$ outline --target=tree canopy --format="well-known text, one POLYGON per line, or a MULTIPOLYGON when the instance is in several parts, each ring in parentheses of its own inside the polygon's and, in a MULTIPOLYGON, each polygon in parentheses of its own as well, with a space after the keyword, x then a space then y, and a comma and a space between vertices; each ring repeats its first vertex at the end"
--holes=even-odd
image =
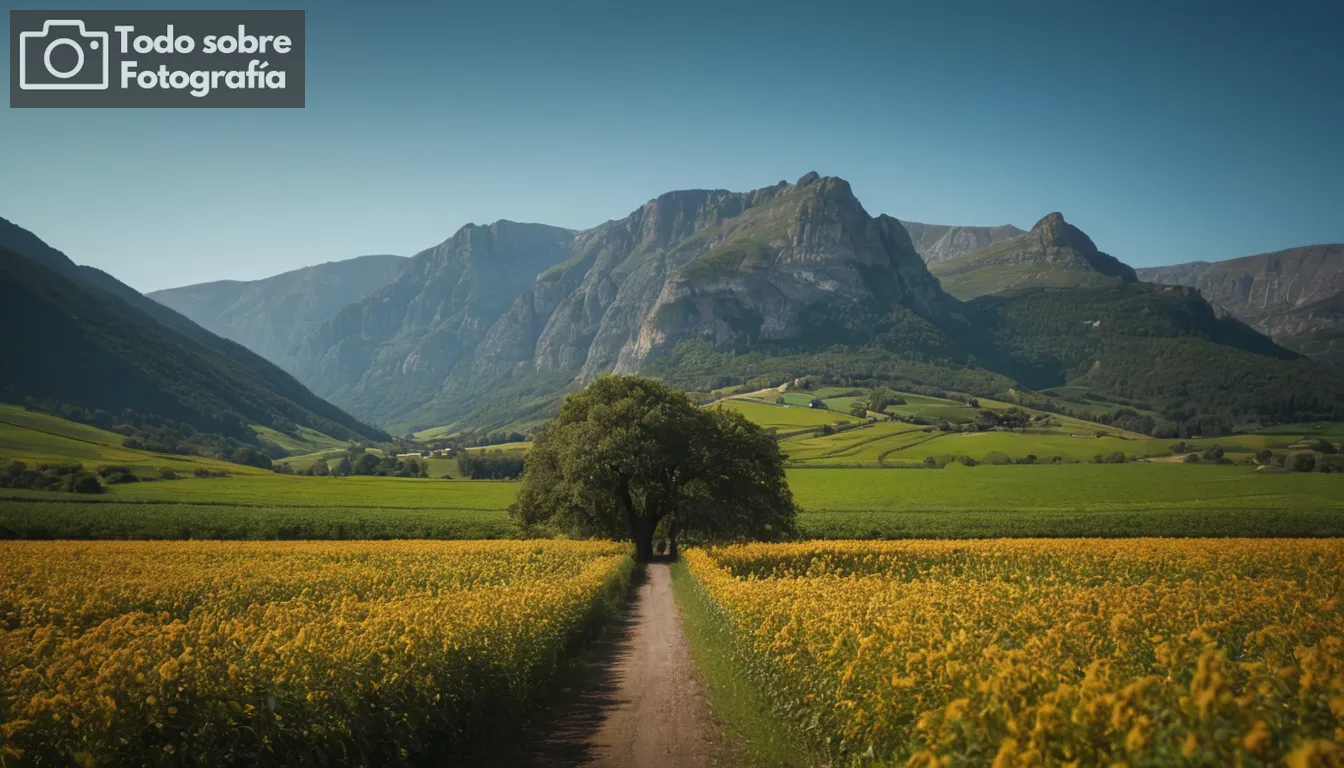
POLYGON ((651 379, 635 376, 605 376, 565 400, 558 417, 539 430, 527 460, 522 488, 510 514, 527 524, 546 523, 574 534, 628 538, 635 542, 638 559, 652 558, 654 537, 661 523, 674 547, 678 536, 704 540, 731 538, 771 539, 792 533, 796 509, 783 470, 784 457, 774 438, 736 412, 720 408, 698 409, 687 396, 651 379))

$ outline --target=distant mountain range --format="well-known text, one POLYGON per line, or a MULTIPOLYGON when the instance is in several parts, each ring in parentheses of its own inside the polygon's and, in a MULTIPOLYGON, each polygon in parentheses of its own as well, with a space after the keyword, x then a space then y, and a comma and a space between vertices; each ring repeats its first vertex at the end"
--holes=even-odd
POLYGON ((390 282, 406 264, 406 257, 387 255, 371 255, 304 268, 252 282, 226 280, 152 292, 146 296, 188 317, 211 332, 240 344, 288 370, 292 352, 299 343, 340 310, 390 282))
MULTIPOLYGON (((700 392, 749 380, 776 382, 807 374, 1013 398, 1065 385, 1147 405, 1154 420, 1215 429, 1258 419, 1344 417, 1344 386, 1339 377, 1268 339, 1281 326, 1250 316, 1232 300, 1204 300, 1212 289, 1193 277, 1143 276, 1188 287, 1151 285, 1055 212, 1029 230, 926 225, 868 213, 842 179, 811 174, 746 193, 693 189, 663 194, 624 217, 584 231, 508 221, 466 226, 444 242, 410 257, 370 256, 311 267, 253 282, 225 281, 156 292, 151 301, 99 271, 76 266, 24 231, 7 224, 0 243, 37 266, 11 260, 3 295, 26 295, 27 315, 54 327, 77 318, 65 336, 150 372, 154 402, 177 401, 183 414, 206 403, 261 423, 288 419, 365 437, 378 432, 340 410, 400 432, 447 425, 481 428, 528 425, 550 416, 563 395, 605 371, 647 373, 700 392), (74 311, 86 297, 75 290, 116 296, 115 323, 194 342, 191 354, 143 349, 126 331, 99 336, 104 322, 74 311), (245 345, 290 373, 294 379, 215 333, 245 345)), ((28 395, 51 391, 92 402, 103 388, 128 396, 120 368, 73 391, 76 374, 64 363, 16 378, 28 395)), ((1322 318, 1339 292, 1291 291, 1292 301, 1326 352, 1336 348, 1322 318)), ((1303 279, 1325 280, 1338 256, 1331 248, 1291 269, 1303 279)), ((44 342, 7 351, 6 360, 25 359, 56 339, 33 334, 44 342)))
POLYGON ((217 337, 171 309, 149 299, 100 270, 79 265, 26 230, 0 218, 0 325, 9 330, 0 336, 0 395, 13 402, 28 398, 118 414, 127 409, 248 442, 257 441, 251 425, 283 430, 305 427, 342 439, 386 440, 387 434, 359 421, 312 393, 294 378, 239 344, 217 337))
POLYGON ((1344 374, 1344 243, 1303 247, 1218 262, 1195 262, 1171 266, 1140 269, 1137 275, 1144 281, 1194 287, 1213 304, 1254 327, 1288 348, 1298 351, 1344 374))
POLYGON ((755 377, 776 378, 813 373, 878 378, 983 394, 1075 384, 1119 396, 1143 396, 1176 420, 1214 413, 1235 420, 1299 407, 1274 400, 1275 387, 1300 391, 1305 411, 1328 412, 1343 401, 1337 380, 1234 319, 1221 316, 1193 290, 1140 285, 1134 270, 1103 252, 1059 214, 1048 214, 1028 232, 1012 227, 945 227, 869 215, 844 180, 813 174, 746 193, 693 189, 661 195, 620 219, 583 231, 506 221, 464 227, 447 240, 402 262, 388 258, 327 264, 253 283, 208 284, 154 294, 200 323, 262 351, 318 393, 361 417, 400 431, 450 424, 488 427, 532 422, 550 414, 563 393, 605 371, 651 373, 693 390, 755 377), (1212 364, 1262 384, 1204 381, 1212 364))

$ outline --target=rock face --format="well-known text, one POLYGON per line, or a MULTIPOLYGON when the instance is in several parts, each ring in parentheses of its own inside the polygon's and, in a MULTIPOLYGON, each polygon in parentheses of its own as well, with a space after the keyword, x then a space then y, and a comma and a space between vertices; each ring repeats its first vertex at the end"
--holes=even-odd
POLYGON ((1194 287, 1211 303, 1264 333, 1283 345, 1307 355, 1340 372, 1344 372, 1344 243, 1302 247, 1213 263, 1199 262, 1141 269, 1137 272, 1143 281, 1194 287))
POLYGON ((930 265, 951 260, 984 248, 998 242, 1026 234, 1023 230, 1011 225, 988 227, 934 225, 901 220, 900 222, 909 233, 913 246, 926 263, 930 265))
POLYGON ((293 353, 300 342, 341 309, 390 282, 405 265, 406 257, 387 255, 372 255, 300 269, 256 281, 219 281, 154 292, 146 295, 162 304, 179 312, 213 333, 238 342, 287 370, 294 371, 293 353))
MULTIPOLYGON (((809 345, 834 313, 879 317, 900 310, 943 324, 959 322, 960 305, 941 291, 897 219, 867 214, 844 180, 810 173, 793 184, 783 182, 747 193, 692 189, 660 195, 626 217, 582 232, 502 221, 488 227, 467 226, 442 245, 413 257, 392 282, 340 311, 298 345, 295 372, 318 392, 366 417, 403 428, 448 423, 508 387, 522 401, 572 382, 584 383, 604 371, 633 372, 683 340, 704 340, 720 350, 746 350, 763 343, 809 345)), ((514 413, 527 411, 525 403, 515 403, 514 413)))
POLYGON ((1115 285, 1138 281, 1135 271, 1114 257, 1099 251, 1089 237, 1078 228, 1068 223, 1060 213, 1054 211, 1038 221, 1029 232, 952 259, 932 264, 931 271, 939 278, 943 289, 960 299, 966 300, 980 296, 1016 292, 1031 288, 1044 287, 1058 288, 1115 285))

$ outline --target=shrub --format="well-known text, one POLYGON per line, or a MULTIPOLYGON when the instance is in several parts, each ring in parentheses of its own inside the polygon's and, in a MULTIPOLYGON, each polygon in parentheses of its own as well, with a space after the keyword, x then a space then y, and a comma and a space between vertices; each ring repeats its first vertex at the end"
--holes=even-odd
POLYGON ((1192 453, 1187 455, 1183 458, 1184 463, 1198 463, 1202 460, 1199 454, 1192 453))
POLYGON ((120 484, 138 482, 139 478, 130 467, 122 466, 106 466, 98 468, 98 474, 106 485, 120 484))
POLYGON ((1316 458, 1314 454, 1305 452, 1292 455, 1288 463, 1288 467, 1291 471, 1298 472, 1310 472, 1315 468, 1316 462, 1316 458))
POLYGON ((1001 451, 992 451, 983 458, 983 463, 989 465, 994 465, 999 466, 1012 464, 1013 460, 1009 455, 1001 451))
POLYGON ((963 455, 958 458, 959 462, 965 466, 970 467, 976 466, 978 462, 973 458, 967 455, 963 455))
POLYGON ((69 489, 73 493, 91 494, 102 493, 103 487, 95 473, 81 472, 67 476, 70 478, 69 489))
POLYGON ((1261 464, 1269 464, 1274 457, 1273 452, 1268 449, 1262 449, 1256 453, 1255 460, 1261 464))

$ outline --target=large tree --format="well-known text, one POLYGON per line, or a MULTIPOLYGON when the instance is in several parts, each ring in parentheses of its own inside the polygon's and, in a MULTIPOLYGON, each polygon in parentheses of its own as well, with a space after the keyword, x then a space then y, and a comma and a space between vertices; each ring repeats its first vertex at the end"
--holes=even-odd
POLYGON ((687 396, 650 379, 634 376, 603 376, 565 401, 557 418, 539 430, 527 459, 522 488, 510 514, 527 524, 546 523, 574 534, 628 538, 635 543, 638 560, 652 558, 654 537, 661 523, 674 547, 678 536, 705 540, 731 538, 773 539, 791 533, 796 509, 783 471, 783 456, 774 438, 736 412, 721 408, 698 409, 687 396))

